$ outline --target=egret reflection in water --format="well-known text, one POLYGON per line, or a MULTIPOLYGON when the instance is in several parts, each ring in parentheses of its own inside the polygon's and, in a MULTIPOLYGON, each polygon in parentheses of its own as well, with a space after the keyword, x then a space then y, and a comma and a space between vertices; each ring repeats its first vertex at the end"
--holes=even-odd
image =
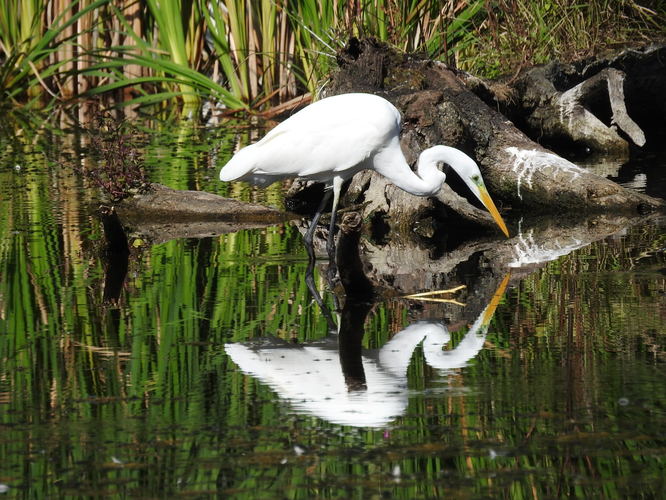
MULTIPOLYGON (((508 283, 508 275, 502 282, 488 304, 456 347, 449 350, 444 350, 451 337, 445 325, 439 322, 417 321, 398 333, 380 349, 362 351, 359 346, 363 336, 330 336, 322 340, 296 346, 278 340, 259 343, 231 343, 225 345, 225 351, 242 371, 269 386, 298 412, 315 416, 333 423, 361 427, 383 427, 406 412, 409 396, 407 370, 415 348, 421 344, 426 363, 446 375, 446 371, 464 367, 482 350, 490 321, 508 283), (357 343, 357 348, 345 344, 349 343, 357 343)), ((341 333, 346 329, 342 323, 341 333)))

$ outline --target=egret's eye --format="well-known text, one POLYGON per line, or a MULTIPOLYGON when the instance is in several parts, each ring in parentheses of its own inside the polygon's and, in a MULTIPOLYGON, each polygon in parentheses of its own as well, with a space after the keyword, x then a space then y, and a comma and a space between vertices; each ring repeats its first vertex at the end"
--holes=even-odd
POLYGON ((480 181, 481 180, 479 175, 474 175, 473 177, 472 175, 472 179, 475 183, 479 183, 480 181))

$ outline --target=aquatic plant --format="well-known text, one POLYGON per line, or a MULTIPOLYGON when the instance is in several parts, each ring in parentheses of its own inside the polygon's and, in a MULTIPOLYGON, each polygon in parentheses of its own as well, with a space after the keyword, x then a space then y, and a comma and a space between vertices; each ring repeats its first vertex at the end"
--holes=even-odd
POLYGON ((138 148, 136 131, 133 126, 124 120, 116 120, 108 114, 100 113, 95 120, 95 127, 89 130, 91 154, 99 157, 97 168, 87 169, 79 166, 75 168, 88 178, 101 189, 113 201, 118 201, 138 192, 146 192, 150 186, 144 165, 142 156, 138 148))

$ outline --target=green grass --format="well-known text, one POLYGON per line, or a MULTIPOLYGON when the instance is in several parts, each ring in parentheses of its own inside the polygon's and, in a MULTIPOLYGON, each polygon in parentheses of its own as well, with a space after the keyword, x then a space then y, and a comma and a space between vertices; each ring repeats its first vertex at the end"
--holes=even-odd
POLYGON ((644 44, 666 39, 666 2, 659 0, 651 2, 635 2, 631 0, 605 0, 588 2, 572 0, 498 0, 485 2, 485 15, 479 24, 475 24, 474 35, 461 50, 458 58, 460 67, 485 77, 494 77, 514 74, 524 67, 544 63, 553 60, 569 61, 591 56, 628 45, 644 44))
POLYGON ((306 0, 292 3, 281 0, 174 1, 118 4, 107 0, 9 0, 0 7, 0 103, 14 107, 77 103, 83 97, 94 97, 128 106, 161 105, 175 101, 181 103, 186 114, 194 113, 202 100, 211 100, 227 111, 264 109, 304 93, 315 93, 335 64, 335 55, 351 36, 372 36, 402 50, 446 61, 483 76, 495 76, 555 58, 568 59, 585 56, 620 44, 664 37, 666 2, 655 0, 643 7, 631 0, 591 2, 576 0, 472 0, 467 2, 423 0, 398 1, 394 0, 306 0))

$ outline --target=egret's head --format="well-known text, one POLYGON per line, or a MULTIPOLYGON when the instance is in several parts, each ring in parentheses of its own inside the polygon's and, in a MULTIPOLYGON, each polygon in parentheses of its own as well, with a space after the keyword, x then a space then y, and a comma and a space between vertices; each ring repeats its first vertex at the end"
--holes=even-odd
POLYGON ((448 164, 460 177, 474 194, 488 210, 495 221, 505 235, 509 238, 509 232, 501 216, 489 194, 478 166, 474 160, 460 150, 446 146, 439 146, 431 147, 426 151, 429 157, 435 158, 448 164))

